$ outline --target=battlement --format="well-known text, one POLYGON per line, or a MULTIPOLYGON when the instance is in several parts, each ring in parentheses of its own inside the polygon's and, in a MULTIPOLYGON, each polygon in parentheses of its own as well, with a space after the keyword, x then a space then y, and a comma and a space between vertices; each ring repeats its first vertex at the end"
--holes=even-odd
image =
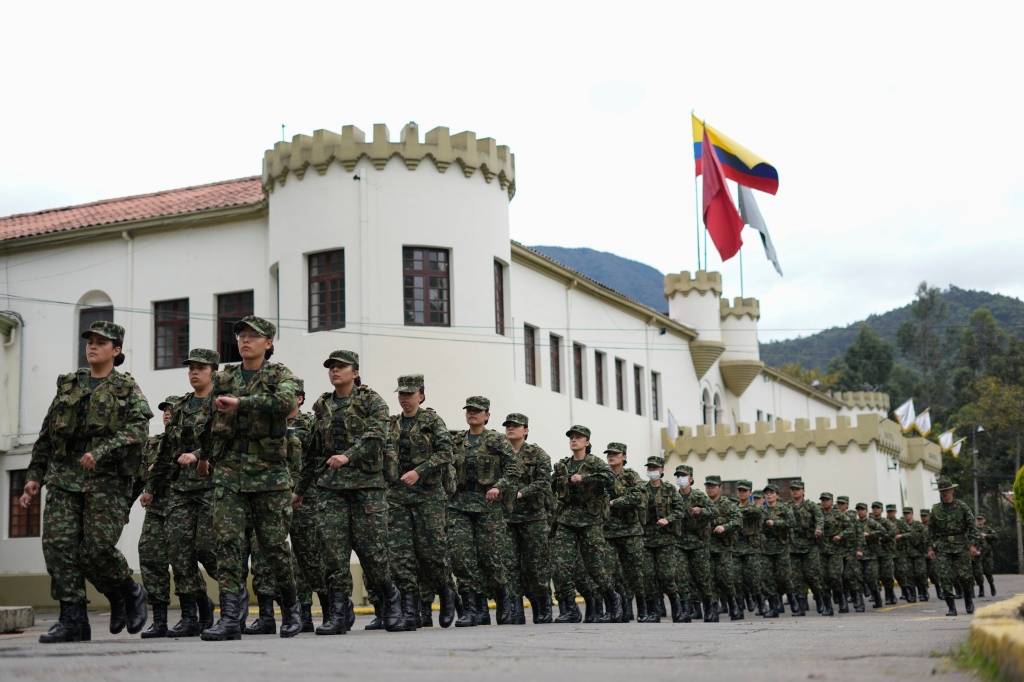
POLYGON ((832 397, 852 409, 856 408, 874 410, 881 410, 888 413, 890 409, 890 396, 882 392, 844 392, 836 391, 831 393, 832 397))
POLYGON ((748 315, 754 320, 758 320, 760 316, 759 304, 759 300, 755 298, 747 298, 735 297, 731 305, 727 299, 720 299, 720 314, 722 321, 731 315, 741 319, 744 315, 748 315))
POLYGON ((499 145, 491 138, 478 139, 473 131, 465 131, 452 135, 447 127, 436 127, 425 134, 423 143, 419 139, 418 127, 412 122, 403 127, 399 143, 391 142, 389 128, 383 124, 374 124, 373 140, 367 143, 365 133, 354 125, 343 126, 341 134, 321 129, 310 135, 294 135, 291 142, 280 141, 264 154, 262 179, 264 191, 272 192, 277 184, 284 185, 290 173, 302 180, 310 165, 322 176, 336 160, 350 173, 362 157, 368 158, 377 170, 382 170, 393 156, 400 157, 409 170, 415 170, 425 158, 430 158, 438 171, 444 173, 452 163, 457 163, 468 179, 479 169, 488 184, 497 179, 501 188, 506 191, 510 201, 515 194, 514 157, 507 146, 499 145))
POLYGON ((670 299, 675 293, 680 293, 686 296, 695 291, 701 295, 711 292, 717 297, 721 296, 722 290, 722 282, 721 273, 698 270, 691 279, 690 271, 683 271, 677 274, 673 273, 665 276, 664 281, 664 292, 666 299, 670 299))

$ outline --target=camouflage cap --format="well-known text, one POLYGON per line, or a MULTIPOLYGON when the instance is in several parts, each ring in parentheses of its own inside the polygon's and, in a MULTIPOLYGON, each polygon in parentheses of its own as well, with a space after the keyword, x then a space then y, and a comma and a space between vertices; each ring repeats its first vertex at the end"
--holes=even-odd
POLYGON ((322 363, 325 368, 330 368, 334 363, 338 363, 346 365, 359 365, 359 356, 357 352, 346 350, 337 350, 330 353, 329 357, 322 363))
POLYGON ((822 492, 819 497, 820 500, 824 500, 826 499, 830 500, 834 500, 834 497, 832 493, 828 492, 822 492))
POLYGON ((276 333, 276 326, 272 323, 260 317, 253 315, 249 315, 244 317, 233 325, 232 331, 236 334, 240 333, 247 326, 251 328, 258 333, 268 338, 273 338, 276 333))
POLYGON ((856 502, 855 508, 859 510, 862 509, 866 510, 868 509, 868 505, 866 503, 862 502, 858 502, 857 504, 856 502))
POLYGON ((920 514, 923 516, 929 516, 930 518, 930 509, 920 509, 920 514))
POLYGON ((849 504, 849 497, 844 495, 836 496, 836 500, 837 504, 849 504))
POLYGON ((490 406, 490 401, 488 398, 481 396, 471 396, 465 400, 464 409, 471 409, 489 412, 490 406))
POLYGON ((511 424, 523 426, 529 428, 529 420, 526 415, 519 413, 509 413, 502 425, 507 426, 511 424))
POLYGON ((721 480, 721 476, 717 475, 708 475, 705 479, 705 485, 721 486, 722 481, 721 480))
POLYGON ((797 479, 790 482, 790 486, 789 486, 791 490, 796 489, 804 489, 805 487, 804 483, 801 479, 797 479))
POLYGON ((908 506, 904 506, 902 509, 903 513, 908 513, 913 514, 914 510, 912 507, 908 506))
POLYGON ((777 485, 770 483, 763 488, 765 493, 770 491, 772 492, 779 493, 780 491, 777 485))
POLYGON ((591 431, 588 427, 581 425, 576 424, 570 427, 570 429, 566 431, 566 436, 570 438, 573 433, 578 433, 584 436, 589 440, 591 436, 591 431))
POLYGON ((121 326, 109 321, 96 321, 91 323, 89 329, 81 334, 81 338, 87 339, 94 333, 117 342, 123 342, 125 334, 125 329, 121 326))
POLYGON ((607 449, 603 452, 606 454, 611 453, 620 453, 624 455, 627 453, 627 448, 626 444, 619 442, 612 442, 607 445, 607 449))
POLYGON ((937 487, 939 491, 950 489, 958 487, 957 484, 952 483, 951 479, 947 476, 939 476, 937 483, 937 487))
POLYGON ((764 497, 763 490, 754 490, 752 496, 755 499, 760 499, 764 497))
POLYGON ((296 394, 305 395, 304 384, 304 380, 298 377, 294 377, 294 382, 296 386, 296 394))
POLYGON ((676 467, 674 474, 679 476, 680 474, 687 475, 693 475, 693 469, 690 465, 681 464, 676 467))
POLYGON ((647 458, 646 467, 664 467, 664 458, 658 456, 652 455, 647 458))
POLYGON ((167 396, 162 402, 158 404, 158 410, 162 411, 168 409, 181 400, 181 397, 172 395, 173 396, 167 396))
POLYGON ((737 490, 752 490, 752 482, 748 480, 738 480, 736 486, 737 490))
POLYGON ((897 511, 897 505, 895 504, 887 504, 885 508, 887 512, 890 511, 897 511))
POLYGON ((182 365, 187 365, 192 362, 210 365, 219 365, 220 361, 220 354, 216 351, 208 349, 198 348, 190 350, 189 355, 182 363, 182 365))
MULTIPOLYGON (((395 391, 401 393, 414 393, 424 390, 424 375, 420 374, 409 374, 398 377, 398 386, 395 391)), ((358 363, 358 356, 355 361, 358 363)))
POLYGON ((878 501, 873 501, 871 504, 871 508, 877 508, 884 509, 884 506, 882 502, 878 501))
POLYGON ((976 515, 975 513, 975 519, 986 520, 986 519, 985 515, 981 513, 977 513, 976 515))

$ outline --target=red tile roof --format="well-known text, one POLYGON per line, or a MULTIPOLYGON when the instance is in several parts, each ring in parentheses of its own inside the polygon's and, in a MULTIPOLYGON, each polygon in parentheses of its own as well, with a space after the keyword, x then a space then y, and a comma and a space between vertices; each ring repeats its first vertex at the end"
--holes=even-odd
POLYGON ((184 214, 211 209, 257 203, 264 199, 260 176, 254 176, 234 180, 115 199, 111 199, 73 206, 0 217, 0 241, 50 233, 151 218, 184 214))

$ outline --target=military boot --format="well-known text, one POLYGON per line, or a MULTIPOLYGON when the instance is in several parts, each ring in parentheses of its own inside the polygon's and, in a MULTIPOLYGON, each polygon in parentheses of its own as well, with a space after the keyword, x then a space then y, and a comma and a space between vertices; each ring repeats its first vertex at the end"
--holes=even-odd
POLYGON ((439 607, 438 622, 441 628, 447 628, 451 626, 455 620, 456 608, 456 596, 454 590, 450 584, 446 584, 441 589, 439 595, 439 607))
POLYGON ((277 634, 277 626, 275 617, 274 600, 272 596, 257 595, 257 599, 259 611, 257 618, 249 625, 242 630, 242 633, 246 635, 272 635, 277 634))
POLYGON ((729 604, 727 596, 721 596, 719 600, 716 604, 716 610, 719 615, 725 614, 729 612, 729 604))
POLYGON ((326 624, 331 620, 332 602, 333 598, 330 592, 317 592, 317 596, 321 606, 322 614, 322 619, 321 626, 326 624))
MULTIPOLYGON (((823 611, 823 601, 821 595, 817 593, 812 593, 813 598, 815 602, 816 612, 820 615, 823 611)), ((806 613, 808 609, 806 605, 806 597, 803 597, 804 601, 800 602, 806 613)))
POLYGON ((744 608, 740 600, 735 597, 729 597, 730 613, 730 620, 741 620, 745 619, 744 608))
POLYGON ((538 596, 536 603, 531 599, 531 607, 534 611, 535 615, 535 623, 540 624, 549 624, 553 622, 553 618, 552 597, 549 591, 538 596))
POLYGON ((214 623, 215 604, 205 592, 195 596, 196 602, 196 607, 198 614, 198 619, 200 627, 199 633, 204 629, 212 628, 214 623))
POLYGON ((786 600, 782 594, 776 595, 778 602, 778 610, 779 614, 784 614, 785 610, 786 600))
POLYGON ((492 624, 492 621, 490 613, 489 600, 487 595, 477 594, 477 607, 476 614, 477 624, 480 626, 488 626, 492 624))
POLYGON ((383 620, 381 612, 381 607, 379 603, 373 604, 374 612, 374 617, 368 625, 364 626, 364 630, 376 630, 383 629, 383 620))
POLYGON ((399 630, 406 631, 414 631, 418 629, 419 625, 419 611, 417 602, 418 596, 405 592, 402 596, 402 626, 399 630))
POLYGON ((710 597, 705 597, 703 602, 704 610, 704 615, 703 622, 708 623, 714 622, 715 623, 719 622, 719 615, 710 597))
POLYGON ((300 604, 300 610, 301 632, 306 633, 314 632, 315 628, 313 623, 312 610, 312 604, 306 605, 300 604))
POLYGON ((968 590, 964 592, 965 610, 968 615, 973 614, 975 609, 973 601, 973 595, 971 594, 972 590, 968 590))
POLYGON ((801 610, 805 615, 808 611, 809 613, 809 609, 808 598, 805 596, 800 596, 796 598, 801 610))
POLYGON ((281 598, 280 602, 282 618, 282 622, 279 634, 280 638, 288 638, 293 637, 300 633, 302 628, 301 615, 301 609, 294 586, 286 589, 281 589, 281 598))
POLYGON ((389 583, 381 589, 382 607, 382 612, 384 629, 389 632, 401 631, 404 625, 402 617, 402 597, 401 593, 393 583, 389 583))
POLYGON ((760 594, 755 595, 756 609, 757 615, 765 617, 769 610, 768 601, 764 594, 758 593, 760 594))
POLYGON ((660 618, 667 618, 667 615, 664 598, 660 596, 657 600, 657 605, 658 611, 660 618))
POLYGON ((148 629, 142 632, 140 636, 142 639, 159 638, 163 638, 167 636, 168 630, 167 618, 168 604, 164 603, 153 604, 153 621, 148 629))
POLYGON ((871 596, 873 601, 872 605, 874 609, 882 608, 883 604, 881 593, 877 587, 872 590, 872 594, 871 596))
POLYGON ((954 617, 958 615, 957 612, 955 598, 948 596, 944 599, 948 607, 948 612, 944 615, 954 617))
POLYGON ((475 592, 467 590, 462 590, 461 595, 462 612, 455 624, 456 627, 472 627, 477 625, 477 614, 476 614, 478 602, 477 596, 475 592))
POLYGON ((147 604, 148 592, 144 587, 129 577, 118 587, 124 602, 128 634, 138 634, 146 624, 148 616, 147 604))
POLYGON ((930 599, 929 591, 926 582, 923 586, 919 585, 917 588, 916 593, 918 600, 922 602, 928 602, 930 599))
POLYGON ((596 618, 596 602, 593 596, 589 593, 585 594, 581 594, 584 600, 584 616, 583 623, 594 623, 596 618))
POLYGON ((834 616, 834 612, 830 593, 825 589, 821 594, 821 602, 823 607, 821 613, 822 616, 834 616))
POLYGON ((799 599, 794 598, 791 594, 789 604, 790 605, 791 617, 803 617, 807 615, 802 606, 799 599))
MULTIPOLYGON (((201 631, 202 627, 197 616, 197 603, 195 595, 179 595, 181 615, 180 621, 167 631, 167 636, 174 638, 189 637, 198 636, 201 631)), ((154 621, 156 617, 155 608, 154 610, 154 621)))
POLYGON ((238 610, 239 628, 244 631, 249 614, 250 596, 245 582, 243 582, 240 587, 240 592, 237 600, 238 602, 238 610))
POLYGON ((896 605, 898 602, 895 596, 895 592, 894 587, 885 587, 885 605, 896 605))
POLYGON ((990 586, 990 593, 992 597, 996 596, 996 589, 994 583, 994 578, 988 578, 989 588, 990 586))
POLYGON ((859 613, 863 613, 865 610, 865 605, 863 596, 858 590, 854 594, 854 608, 855 612, 859 613))
POLYGON ((347 618, 347 609, 349 598, 345 592, 339 589, 331 590, 330 596, 323 594, 318 594, 325 617, 321 625, 315 629, 315 635, 345 635, 349 629, 347 618))
POLYGON ((962 587, 958 582, 954 586, 954 593, 953 597, 956 599, 960 599, 964 598, 964 593, 962 587))
POLYGON ((780 601, 777 595, 769 595, 767 598, 767 607, 763 616, 765 618, 779 618, 779 612, 778 608, 780 601))
POLYGON ((81 642, 80 610, 85 608, 84 604, 61 601, 60 606, 60 614, 58 620, 47 632, 39 636, 39 643, 81 642))
POLYGON ((594 600, 594 623, 607 623, 611 622, 610 613, 605 611, 605 601, 595 597, 594 600))
POLYGON ((907 589, 907 603, 917 603, 918 599, 917 598, 917 594, 916 587, 910 585, 907 589))
POLYGON ((559 607, 560 615, 553 621, 556 623, 581 623, 583 618, 573 596, 565 599, 559 598, 559 607))
POLYGON ((692 621, 678 594, 669 594, 669 602, 671 610, 672 623, 688 623, 692 621))
POLYGON ((638 597, 636 605, 636 623, 644 623, 648 622, 647 617, 648 619, 647 602, 642 597, 638 597))
POLYGON ((619 623, 623 622, 623 606, 622 599, 618 592, 613 589, 609 589, 605 594, 604 598, 608 613, 609 622, 615 623, 619 623))
POLYGON ((749 594, 744 596, 744 606, 748 612, 754 612, 757 608, 754 596, 749 594))
POLYGON ((647 618, 645 622, 650 623, 661 623, 661 617, 655 599, 647 599, 645 602, 645 607, 647 611, 647 618))
POLYGON ((691 619, 699 621, 703 620, 703 614, 701 606, 701 602, 696 599, 693 599, 688 602, 691 606, 691 619))
MULTIPOLYGON (((218 622, 211 628, 203 630, 200 636, 203 641, 241 640, 241 633, 238 610, 244 607, 240 597, 241 596, 221 591, 220 596, 220 602, 221 616, 218 622)), ((244 608, 248 608, 246 603, 244 608)))
POLYGON ((978 589, 978 593, 977 597, 981 598, 985 596, 984 591, 984 582, 983 580, 979 580, 978 582, 977 580, 978 589))
POLYGON ((122 594, 117 590, 114 591, 103 593, 110 605, 110 611, 109 632, 112 634, 118 634, 125 629, 127 618, 124 599, 122 594))
POLYGON ((429 603, 425 600, 421 599, 419 602, 419 627, 424 628, 433 628, 433 622, 432 603, 429 603))
POLYGON ((87 603, 81 603, 79 611, 79 622, 81 633, 81 641, 86 642, 91 641, 91 626, 89 621, 87 603))
POLYGON ((634 621, 635 617, 633 609, 633 599, 631 596, 619 594, 621 595, 623 603, 623 618, 621 622, 625 623, 634 621))
POLYGON ((900 587, 900 599, 909 603, 909 598, 907 588, 901 584, 900 587))
POLYGON ((508 584, 502 586, 498 589, 495 619, 497 625, 515 624, 516 617, 515 601, 519 601, 519 597, 513 594, 508 584))
POLYGON ((839 590, 834 592, 833 596, 838 606, 838 612, 841 614, 845 614, 849 613, 849 605, 844 590, 839 590))

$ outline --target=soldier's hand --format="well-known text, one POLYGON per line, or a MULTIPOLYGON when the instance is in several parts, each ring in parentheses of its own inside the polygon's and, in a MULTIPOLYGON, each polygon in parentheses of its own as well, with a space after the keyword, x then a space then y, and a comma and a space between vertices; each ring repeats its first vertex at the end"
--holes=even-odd
POLYGON ((522 492, 517 492, 516 500, 522 499, 523 495, 522 492))
POLYGON ((348 464, 350 460, 347 455, 341 454, 336 454, 328 459, 327 463, 330 469, 335 470, 348 464))
POLYGON ((573 483, 580 483, 582 480, 582 475, 578 474, 574 474, 569 480, 573 483))
POLYGON ((769 520, 766 521, 766 523, 769 527, 773 527, 774 525, 774 520, 769 519, 769 520))
POLYGON ((225 414, 233 412, 237 410, 239 406, 239 402, 238 398, 231 396, 222 396, 217 398, 216 398, 214 402, 218 411, 225 414))
POLYGON ((832 541, 835 543, 839 543, 841 540, 841 536, 837 535, 835 536, 833 536, 832 541))
POLYGON ((716 534, 722 534, 726 531, 725 530, 724 526, 720 525, 719 525, 714 528, 713 532, 716 534))
POLYGON ((27 493, 23 493, 19 500, 19 504, 22 509, 28 509, 32 502, 33 497, 27 493))
POLYGON ((35 496, 39 494, 40 488, 40 483, 33 481, 29 481, 24 485, 23 489, 23 493, 30 496, 30 498, 35 496))
POLYGON ((664 526, 668 525, 669 521, 665 518, 662 518, 658 519, 657 524, 659 526, 664 526))
POLYGON ((815 538, 818 538, 822 536, 823 534, 824 533, 820 530, 815 530, 815 538))
POLYGON ((177 462, 183 469, 190 466, 198 461, 198 458, 192 453, 184 453, 178 458, 177 462))
POLYGON ((870 533, 866 531, 864 532, 863 533, 863 537, 868 538, 870 534, 870 533))
POLYGON ((415 470, 411 470, 403 474, 400 480, 403 484, 407 486, 411 486, 416 484, 420 478, 420 475, 415 470))
POLYGON ((490 488, 485 495, 487 502, 492 503, 497 500, 500 494, 500 490, 497 488, 490 488))
POLYGON ((90 452, 86 452, 80 460, 80 464, 87 470, 91 470, 95 468, 97 463, 90 452))
POLYGON ((303 500, 303 496, 298 495, 292 492, 292 499, 291 504, 293 509, 298 509, 302 504, 303 500))
POLYGON ((697 507, 693 507, 692 510, 692 514, 697 515, 698 515, 702 512, 701 508, 697 507))
POLYGON ((855 553, 857 557, 861 557, 863 556, 863 552, 862 551, 858 551, 855 553))
POLYGON ((200 476, 204 477, 209 475, 210 466, 210 462, 207 460, 203 460, 198 463, 197 467, 197 471, 200 476))
POLYGON ((972 545, 969 549, 969 553, 971 557, 977 557, 981 555, 981 553, 977 548, 972 545))
POLYGON ((902 534, 897 534, 895 537, 896 540, 900 540, 902 538, 902 534))
POLYGON ((935 560, 936 556, 934 550, 930 550, 927 554, 928 559, 935 560))
POLYGON ((153 499, 153 495, 149 493, 143 493, 139 499, 140 505, 144 508, 148 508, 151 504, 153 499))

